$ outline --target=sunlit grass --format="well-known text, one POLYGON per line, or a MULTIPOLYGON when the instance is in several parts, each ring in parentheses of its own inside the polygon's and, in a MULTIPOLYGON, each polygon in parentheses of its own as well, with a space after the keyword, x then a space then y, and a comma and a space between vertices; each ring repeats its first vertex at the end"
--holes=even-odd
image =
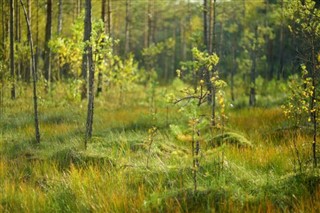
POLYGON ((171 132, 168 125, 185 123, 185 118, 173 108, 168 109, 164 95, 166 91, 161 87, 156 93, 156 109, 150 109, 144 86, 135 87, 120 99, 118 88, 106 91, 102 96, 96 99, 93 137, 85 151, 83 143, 86 113, 86 101, 65 99, 63 85, 58 85, 51 97, 44 99, 45 95, 41 93, 40 115, 41 145, 35 145, 31 96, 29 91, 15 101, 5 98, 4 118, 0 121, 2 133, 0 140, 0 212, 205 212, 270 212, 289 211, 318 212, 320 205, 316 201, 320 195, 319 185, 320 181, 318 170, 312 170, 305 165, 304 169, 305 173, 300 174, 297 165, 293 140, 297 142, 301 157, 306 165, 310 155, 310 135, 302 131, 295 140, 292 130, 284 128, 287 124, 281 110, 276 107, 272 108, 230 109, 226 129, 242 135, 252 143, 252 147, 238 147, 228 144, 216 147, 201 145, 200 166, 198 176, 199 191, 195 194, 193 188, 191 143, 179 141, 171 132), (148 129, 155 125, 158 130, 149 148, 148 129))

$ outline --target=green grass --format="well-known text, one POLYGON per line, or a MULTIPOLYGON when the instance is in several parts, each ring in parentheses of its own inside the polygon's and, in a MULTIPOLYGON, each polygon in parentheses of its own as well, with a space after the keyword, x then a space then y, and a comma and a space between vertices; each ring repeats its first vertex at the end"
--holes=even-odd
MULTIPOLYGON (((194 192, 193 187, 191 145, 188 141, 179 141, 168 125, 186 125, 187 119, 177 111, 176 107, 165 103, 164 96, 167 91, 174 91, 174 88, 158 88, 156 98, 156 115, 152 115, 144 87, 134 86, 125 97, 125 101, 119 106, 118 90, 109 90, 96 100, 93 137, 85 151, 83 144, 86 114, 86 103, 76 99, 72 100, 64 98, 63 85, 57 85, 51 97, 42 100, 40 104, 40 127, 42 142, 38 145, 34 144, 34 136, 31 91, 28 90, 14 102, 6 97, 4 108, 0 123, 1 130, 0 145, 0 212, 240 212, 316 212, 320 210, 319 170, 306 166, 303 173, 299 173, 292 148, 292 133, 280 109, 276 106, 266 108, 236 109, 228 108, 229 116, 225 134, 217 133, 214 138, 218 142, 213 146, 201 140, 200 167, 198 171, 198 191, 194 192), (150 148, 148 130, 154 125, 158 129, 150 148)), ((310 135, 302 131, 297 141, 304 162, 308 162, 310 135)))

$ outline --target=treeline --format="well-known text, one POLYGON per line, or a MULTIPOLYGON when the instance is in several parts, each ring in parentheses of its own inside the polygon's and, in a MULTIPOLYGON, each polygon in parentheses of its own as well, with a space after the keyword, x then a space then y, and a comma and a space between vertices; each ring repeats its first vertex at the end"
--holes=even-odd
MULTIPOLYGON (((119 58, 105 61, 104 66, 109 68, 101 68, 100 77, 119 75, 115 73, 120 59, 125 60, 131 57, 140 69, 153 70, 157 75, 158 81, 165 83, 170 82, 176 75, 176 70, 182 66, 185 73, 192 72, 180 62, 192 61, 192 47, 212 53, 216 52, 220 59, 218 69, 221 77, 227 81, 233 92, 235 86, 241 84, 249 85, 246 90, 253 95, 257 77, 265 81, 285 79, 301 70, 297 65, 309 61, 302 56, 307 50, 306 39, 302 34, 292 33, 292 27, 299 25, 291 15, 295 13, 290 7, 298 2, 297 7, 303 7, 314 1, 257 0, 259 1, 240 0, 221 1, 211 0, 193 1, 184 0, 92 0, 92 10, 93 32, 97 44, 104 48, 95 48, 96 62, 101 61, 107 53, 119 58), (106 69, 112 70, 107 73, 106 69)), ((58 1, 46 0, 26 0, 36 51, 35 52, 36 66, 40 75, 48 82, 81 76, 81 63, 84 44, 83 32, 85 4, 83 0, 58 1)), ((29 82, 31 75, 29 63, 30 58, 28 48, 26 24, 23 18, 23 12, 18 0, 7 1, 1 0, 1 50, 2 76, 29 82), (9 74, 8 70, 10 58, 10 28, 14 42, 14 57, 15 69, 9 74), (12 1, 12 14, 9 12, 12 1), (9 21, 13 15, 12 23, 9 21)), ((232 101, 236 96, 231 92, 232 101)), ((313 41, 316 48, 318 43, 313 41)))

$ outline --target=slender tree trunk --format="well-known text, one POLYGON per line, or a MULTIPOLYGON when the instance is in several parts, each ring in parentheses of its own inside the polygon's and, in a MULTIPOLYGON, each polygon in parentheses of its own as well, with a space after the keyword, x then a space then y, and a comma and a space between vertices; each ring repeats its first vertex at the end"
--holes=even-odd
MULTIPOLYGON (((216 88, 211 81, 211 77, 215 75, 215 73, 213 73, 218 71, 214 68, 212 68, 210 77, 209 82, 210 84, 209 91, 211 94, 211 99, 212 100, 208 99, 209 103, 212 102, 211 105, 212 109, 211 118, 211 123, 212 127, 215 127, 216 125, 215 117, 216 99, 216 88)), ((212 43, 212 47, 209 49, 211 50, 210 54, 213 54, 211 53, 216 52, 216 0, 214 0, 213 7, 213 11, 212 30, 212 39, 211 37, 212 43)))
POLYGON ((269 45, 268 46, 269 63, 269 80, 272 80, 273 79, 274 71, 274 64, 273 49, 274 44, 272 43, 274 43, 273 40, 269 39, 268 42, 269 45))
MULTIPOLYGON (((88 74, 87 76, 88 70, 88 54, 90 46, 89 44, 86 44, 84 48, 83 54, 82 57, 82 73, 83 83, 81 93, 81 98, 82 100, 86 98, 87 96, 87 82, 88 74)), ((86 8, 86 13, 84 21, 84 37, 83 41, 84 43, 88 43, 90 40, 91 33, 91 1, 89 2, 86 0, 86 8), (87 8, 89 5, 90 7, 90 8, 87 8)))
POLYGON ((52 32, 52 0, 47 0, 47 11, 46 24, 45 43, 45 50, 44 55, 45 53, 44 64, 44 71, 46 83, 46 92, 49 92, 50 90, 51 76, 51 51, 49 45, 48 45, 51 38, 52 32))
MULTIPOLYGON (((62 0, 59 0, 58 3, 58 14, 57 31, 57 36, 60 36, 62 32, 63 15, 63 4, 62 0)), ((59 56, 58 61, 58 67, 59 71, 57 73, 57 79, 60 80, 62 78, 63 74, 63 70, 61 66, 61 60, 59 56)))
POLYGON ((81 12, 81 8, 82 4, 81 6, 81 0, 76 0, 76 17, 78 18, 80 16, 81 12))
POLYGON ((172 54, 173 52, 171 59, 171 70, 169 72, 168 78, 171 79, 171 78, 174 74, 174 70, 176 70, 176 63, 178 54, 177 49, 178 49, 177 44, 176 28, 175 30, 174 28, 173 35, 173 40, 175 41, 175 45, 172 54))
MULTIPOLYGON (((203 42, 204 48, 210 55, 210 51, 209 44, 210 44, 209 40, 210 36, 210 32, 209 32, 211 28, 209 27, 211 22, 211 18, 209 15, 209 21, 208 18, 208 4, 207 0, 203 0, 203 42)), ((206 67, 200 74, 201 77, 200 77, 202 80, 202 76, 205 75, 205 79, 207 90, 209 91, 210 95, 208 95, 208 103, 211 104, 212 102, 212 85, 210 81, 211 76, 211 72, 206 67)), ((210 2, 210 6, 211 4, 211 0, 209 0, 210 2)), ((209 9, 210 11, 210 8, 209 9)))
POLYGON ((280 34, 279 47, 280 45, 279 58, 279 68, 277 74, 277 80, 280 80, 280 78, 283 73, 284 56, 283 51, 284 53, 283 48, 284 50, 283 46, 284 34, 283 17, 283 0, 281 0, 281 19, 280 34))
POLYGON ((147 39, 148 37, 147 43, 147 47, 149 47, 152 42, 152 18, 153 20, 152 14, 153 16, 152 12, 152 9, 151 0, 148 0, 148 10, 147 14, 148 26, 147 37, 148 35, 147 39))
POLYGON ((317 87, 316 80, 318 73, 317 75, 316 60, 315 45, 313 39, 312 42, 312 65, 313 63, 312 72, 312 81, 313 91, 311 99, 311 118, 313 125, 313 141, 312 145, 313 161, 314 168, 318 167, 317 166, 316 146, 317 144, 317 113, 318 113, 316 105, 317 105, 317 100, 316 102, 317 96, 317 87))
MULTIPOLYGON (((19 51, 18 46, 20 43, 20 36, 21 38, 20 29, 20 10, 18 2, 15 6, 15 15, 16 13, 15 20, 15 36, 16 50, 17 54, 19 51)), ((21 68, 22 64, 21 62, 22 58, 18 58, 20 59, 16 61, 16 80, 18 81, 21 75, 21 68)))
POLYGON ((106 14, 107 14, 107 7, 106 3, 107 5, 107 0, 102 0, 101 5, 101 20, 103 21, 104 25, 104 32, 107 33, 108 33, 108 26, 106 14))
POLYGON ((252 58, 252 64, 250 76, 250 88, 249 105, 251 106, 255 106, 256 102, 255 95, 256 91, 255 93, 255 81, 256 75, 255 77, 256 73, 255 75, 256 69, 256 56, 253 55, 252 58))
POLYGON ((216 45, 217 47, 216 40, 216 19, 217 15, 216 12, 216 0, 214 0, 213 7, 213 19, 212 24, 213 22, 212 29, 213 33, 212 34, 212 51, 214 52, 218 51, 215 49, 217 48, 216 45))
POLYGON ((208 8, 209 12, 208 19, 209 17, 208 24, 208 36, 207 40, 208 38, 207 45, 208 43, 207 49, 208 53, 210 53, 211 54, 213 50, 212 48, 213 46, 213 29, 214 31, 213 24, 213 14, 214 16, 213 7, 213 3, 212 1, 214 0, 209 0, 209 6, 208 8))
MULTIPOLYGON (((32 59, 30 56, 29 64, 30 65, 26 67, 25 72, 24 80, 28 83, 30 83, 30 78, 32 71, 32 59)), ((32 5, 31 0, 27 0, 28 16, 30 27, 31 30, 32 28, 32 24, 31 20, 32 12, 32 5)))
POLYGON ((15 78, 15 66, 14 53, 15 55, 14 48, 14 0, 10 0, 10 65, 11 83, 11 99, 15 99, 16 98, 16 94, 15 83, 16 85, 15 78))
POLYGON ((63 4, 62 0, 59 0, 58 5, 58 21, 57 30, 57 34, 58 36, 61 35, 62 29, 62 24, 63 18, 62 20, 63 10, 63 4))
MULTIPOLYGON (((220 22, 220 31, 219 38, 220 36, 219 41, 220 39, 219 44, 219 49, 215 48, 217 49, 215 50, 219 56, 220 57, 224 57, 222 56, 223 52, 224 36, 223 29, 224 25, 223 22, 220 22)), ((217 40, 216 38, 215 40, 217 40)), ((216 42, 217 44, 217 41, 216 42)))
MULTIPOLYGON (((256 60, 257 54, 256 50, 251 50, 251 55, 252 65, 250 75, 250 87, 249 102, 249 106, 255 106, 256 104, 256 88, 255 90, 256 84, 256 60)), ((254 30, 255 38, 254 36, 254 41, 255 43, 258 39, 258 28, 259 27, 255 26, 254 30)))
MULTIPOLYGON (((1 46, 2 50, 1 53, 2 53, 1 57, 4 58, 5 42, 6 38, 5 29, 5 9, 4 11, 5 4, 5 0, 2 0, 1 3, 1 13, 2 35, 2 42, 1 46)), ((4 76, 2 73, 0 76, 1 80, 0 97, 0 119, 2 119, 4 113, 3 106, 4 87, 4 76)))
POLYGON ((23 8, 25 17, 27 23, 28 37, 30 48, 31 58, 32 64, 31 71, 32 69, 33 83, 33 95, 34 111, 35 129, 35 135, 36 143, 40 143, 40 133, 39 128, 38 113, 37 94, 37 73, 35 63, 35 56, 33 48, 33 44, 31 28, 31 23, 28 17, 28 15, 25 7, 22 1, 23 0, 20 0, 20 2, 23 8))
POLYGON ((149 7, 150 3, 149 4, 150 0, 148 0, 148 2, 145 7, 145 22, 144 27, 145 25, 144 30, 144 48, 150 47, 149 46, 149 34, 148 36, 149 30, 148 31, 149 26, 149 14, 150 8, 149 10, 150 5, 149 7))
POLYGON ((1 14, 2 20, 1 18, 2 34, 2 48, 3 52, 5 48, 5 42, 6 38, 5 31, 5 12, 4 8, 5 4, 5 0, 2 0, 1 3, 1 14))
POLYGON ((184 61, 186 60, 187 56, 187 47, 186 36, 186 32, 184 20, 181 20, 180 23, 180 29, 181 39, 180 43, 181 47, 181 60, 184 61))
MULTIPOLYGON (((106 0, 102 0, 101 7, 102 8, 101 13, 101 19, 103 22, 105 27, 104 30, 105 34, 107 30, 106 19, 106 0)), ((98 75, 97 90, 96 95, 97 97, 101 94, 102 90, 102 79, 103 75, 101 69, 98 69, 98 75)), ((103 56, 99 59, 102 61, 103 64, 105 62, 106 58, 107 57, 103 56)))
POLYGON ((130 51, 130 34, 131 16, 130 12, 131 8, 131 2, 130 0, 126 0, 126 9, 125 26, 125 55, 127 55, 130 51))
POLYGON ((108 15, 107 22, 107 32, 111 38, 112 37, 111 33, 112 34, 111 28, 112 28, 111 24, 112 26, 112 11, 111 7, 112 8, 111 4, 111 0, 108 0, 107 7, 107 17, 108 15))
POLYGON ((203 0, 203 41, 204 47, 207 51, 208 49, 208 7, 207 0, 203 0))
POLYGON ((75 23, 76 17, 76 11, 75 13, 76 9, 76 5, 75 0, 71 0, 72 8, 72 19, 73 23, 75 23))
MULTIPOLYGON (((87 148, 87 142, 92 136, 93 117, 94 109, 94 66, 93 59, 92 46, 90 45, 89 44, 87 48, 88 52, 87 52, 89 67, 89 92, 87 118, 86 127, 85 144, 85 148, 87 148)), ((86 3, 85 28, 88 32, 84 34, 91 35, 92 28, 91 17, 91 0, 86 0, 86 3)))
POLYGON ((232 49, 232 53, 233 57, 232 59, 233 67, 231 73, 230 87, 231 93, 231 99, 234 103, 235 99, 234 90, 234 76, 236 72, 237 67, 236 56, 236 42, 234 42, 232 49))
POLYGON ((157 0, 153 0, 152 3, 152 8, 151 12, 152 16, 151 22, 152 20, 151 25, 151 42, 154 43, 156 42, 156 37, 157 21, 157 16, 155 8, 155 5, 157 0))
POLYGON ((36 11, 36 46, 35 61, 36 71, 38 70, 40 50, 39 43, 39 0, 36 0, 36 6, 37 4, 36 11))

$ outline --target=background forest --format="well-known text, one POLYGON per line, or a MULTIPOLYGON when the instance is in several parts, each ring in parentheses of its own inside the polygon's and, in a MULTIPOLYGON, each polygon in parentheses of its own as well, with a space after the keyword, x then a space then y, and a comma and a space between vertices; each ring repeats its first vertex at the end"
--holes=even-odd
POLYGON ((320 208, 319 132, 320 71, 320 2, 310 0, 67 0, 1 0, 0 59, 0 212, 279 212, 318 212, 320 208))

